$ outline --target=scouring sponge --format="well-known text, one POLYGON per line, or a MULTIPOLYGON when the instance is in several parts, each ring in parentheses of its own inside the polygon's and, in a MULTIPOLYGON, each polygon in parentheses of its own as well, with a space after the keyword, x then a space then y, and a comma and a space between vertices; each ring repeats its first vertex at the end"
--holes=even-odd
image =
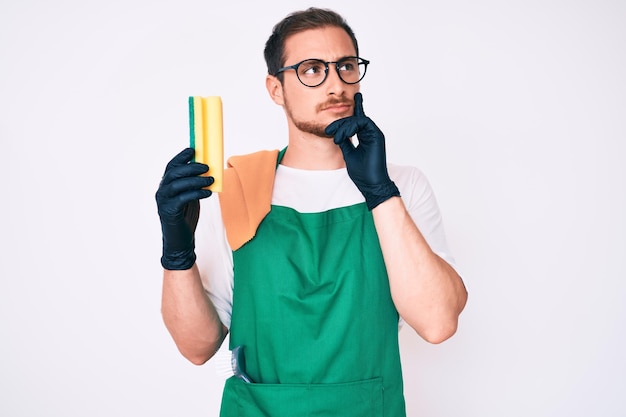
POLYGON ((210 96, 206 97, 196 96, 189 96, 190 147, 196 150, 194 160, 209 166, 209 170, 205 175, 214 177, 214 183, 207 188, 214 192, 221 192, 223 184, 224 154, 223 147, 223 125, 222 102, 221 97, 217 96, 210 96))

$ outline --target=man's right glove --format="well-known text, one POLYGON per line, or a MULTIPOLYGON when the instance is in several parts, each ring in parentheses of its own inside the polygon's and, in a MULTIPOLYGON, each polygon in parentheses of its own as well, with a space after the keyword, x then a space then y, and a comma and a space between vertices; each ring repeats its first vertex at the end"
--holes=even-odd
POLYGON ((194 235, 199 216, 199 199, 206 198, 212 194, 210 190, 203 189, 213 183, 213 177, 200 175, 208 171, 208 166, 200 163, 190 162, 195 154, 193 149, 187 148, 174 157, 167 165, 155 197, 162 228, 163 248, 161 263, 164 268, 170 270, 185 270, 191 268, 196 261, 194 235))

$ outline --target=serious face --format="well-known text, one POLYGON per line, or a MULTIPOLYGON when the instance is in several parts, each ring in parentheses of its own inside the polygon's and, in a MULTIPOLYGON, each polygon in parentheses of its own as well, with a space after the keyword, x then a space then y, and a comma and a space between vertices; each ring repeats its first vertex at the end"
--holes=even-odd
MULTIPOLYGON (((339 77, 334 64, 330 64, 328 76, 322 84, 316 87, 307 87, 300 82, 294 70, 283 71, 284 80, 280 88, 278 100, 273 97, 276 102, 284 107, 290 127, 298 130, 302 133, 325 137, 324 129, 333 121, 353 114, 353 98, 355 93, 359 91, 359 84, 346 84, 339 77)), ((343 29, 336 27, 327 27, 301 32, 291 36, 285 42, 285 66, 294 65, 304 60, 314 58, 326 61, 337 61, 343 58, 357 55, 350 37, 343 29)))

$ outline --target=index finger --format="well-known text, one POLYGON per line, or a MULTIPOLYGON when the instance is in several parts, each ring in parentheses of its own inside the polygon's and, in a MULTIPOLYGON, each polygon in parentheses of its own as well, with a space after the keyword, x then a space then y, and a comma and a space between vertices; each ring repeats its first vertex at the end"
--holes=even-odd
POLYGON ((165 171, 167 172, 172 168, 177 166, 184 165, 191 161, 194 155, 194 150, 191 148, 186 148, 183 150, 169 161, 166 167, 165 171))
POLYGON ((363 103, 362 105, 363 99, 361 92, 357 92, 354 97, 355 105, 354 112, 354 116, 359 117, 365 117, 364 111, 363 108, 363 103))

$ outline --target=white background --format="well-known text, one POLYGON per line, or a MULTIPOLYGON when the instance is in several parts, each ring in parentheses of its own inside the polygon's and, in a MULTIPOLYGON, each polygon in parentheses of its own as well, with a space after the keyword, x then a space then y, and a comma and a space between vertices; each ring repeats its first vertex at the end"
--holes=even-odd
POLYGON ((216 416, 222 388, 213 363, 196 368, 180 356, 160 320, 160 229, 153 196, 166 162, 188 143, 187 96, 220 95, 224 101, 226 155, 285 146, 286 132, 283 111, 271 102, 264 88, 263 47, 273 25, 291 11, 314 5, 332 8, 345 15, 358 36, 362 56, 372 61, 363 85, 365 111, 386 134, 389 160, 419 166, 428 176, 438 196, 451 246, 469 286, 470 297, 457 334, 443 345, 427 345, 406 327, 401 333, 408 410, 410 416, 624 416, 626 384, 626 190, 626 3, 619 1, 487 1, 333 1, 326 4, 298 1, 54 1, 20 0, 0 4, 0 257, 0 416, 216 416))

